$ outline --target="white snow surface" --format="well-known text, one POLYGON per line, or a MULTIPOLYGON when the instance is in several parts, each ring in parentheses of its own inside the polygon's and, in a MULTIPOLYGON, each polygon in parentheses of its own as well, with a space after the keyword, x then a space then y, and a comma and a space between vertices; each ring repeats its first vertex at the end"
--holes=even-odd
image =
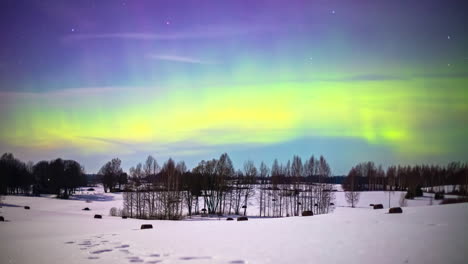
MULTIPOLYGON (((398 263, 468 263, 468 203, 428 206, 430 198, 426 197, 411 201, 403 209, 403 214, 388 214, 388 209, 374 211, 368 203, 381 203, 388 208, 388 194, 383 192, 363 192, 357 208, 349 208, 344 199, 344 193, 336 192, 336 207, 333 213, 308 217, 268 218, 249 217, 249 221, 245 222, 195 218, 190 221, 171 221, 124 219, 109 216, 109 209, 113 207, 122 208, 122 194, 103 194, 101 188, 96 188, 96 192, 75 195, 72 200, 63 200, 47 197, 6 196, 0 214, 6 221, 0 223, 0 263, 48 264, 59 263, 113 263, 229 263, 233 264, 252 263, 398 263), (154 229, 140 230, 140 224, 152 224, 154 229), (104 219, 93 219, 94 214, 102 214, 104 219), (89 207, 92 211, 81 211, 85 207, 89 207), (31 210, 24 210, 25 205, 31 206, 31 210)), ((392 197, 392 206, 398 206, 400 192, 395 192, 392 197)), ((255 198, 248 214, 257 215, 255 198)))

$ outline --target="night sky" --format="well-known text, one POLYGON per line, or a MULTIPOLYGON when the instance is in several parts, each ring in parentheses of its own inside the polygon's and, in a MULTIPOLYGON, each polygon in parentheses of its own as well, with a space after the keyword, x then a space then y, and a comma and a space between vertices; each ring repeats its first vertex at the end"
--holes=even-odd
POLYGON ((246 159, 269 164, 276 158, 285 163, 294 153, 306 157, 323 154, 329 161, 334 174, 344 174, 357 162, 372 160, 381 165, 427 163, 443 164, 449 161, 466 161, 468 156, 468 8, 464 1, 436 0, 407 0, 241 1, 198 0, 194 1, 117 1, 95 0, 64 1, 2 0, 0 4, 0 152, 11 152, 22 160, 40 161, 59 157, 78 160, 90 174, 95 172, 108 160, 114 157, 122 158, 124 169, 143 161, 150 153, 161 163, 169 157, 185 161, 190 168, 203 159, 212 159, 227 151, 238 169, 246 159))

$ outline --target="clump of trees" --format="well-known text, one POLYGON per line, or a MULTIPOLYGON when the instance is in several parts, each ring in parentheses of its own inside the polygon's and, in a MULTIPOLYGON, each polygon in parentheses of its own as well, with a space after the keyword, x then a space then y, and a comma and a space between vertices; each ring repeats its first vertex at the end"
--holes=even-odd
POLYGON ((139 164, 131 168, 128 182, 125 186, 123 214, 129 217, 163 219, 181 219, 186 211, 188 216, 195 214, 210 215, 221 215, 230 214, 245 215, 251 199, 256 196, 260 203, 259 216, 276 217, 298 215, 304 210, 314 211, 315 214, 328 213, 331 209, 330 204, 334 198, 331 185, 327 179, 331 174, 330 167, 323 156, 316 160, 313 156, 303 164, 300 156, 294 156, 292 161, 283 166, 276 159, 270 170, 263 161, 258 169, 250 159, 243 164, 243 170, 235 170, 232 162, 228 154, 224 153, 217 159, 203 160, 189 172, 183 161, 177 163, 170 158, 161 168, 154 157, 149 156, 144 164, 139 164))
POLYGON ((42 193, 56 194, 60 198, 68 198, 70 194, 74 193, 78 187, 86 185, 86 178, 83 167, 77 162, 73 160, 67 160, 57 159, 50 161, 41 161, 35 164, 31 162, 25 163, 16 158, 10 153, 4 153, 0 159, 0 193, 5 194, 33 194, 38 195, 42 193))
POLYGON ((112 192, 118 190, 120 191, 123 185, 127 184, 128 180, 127 174, 122 170, 121 165, 121 160, 116 157, 102 166, 98 173, 98 177, 102 183, 105 192, 109 191, 112 192))

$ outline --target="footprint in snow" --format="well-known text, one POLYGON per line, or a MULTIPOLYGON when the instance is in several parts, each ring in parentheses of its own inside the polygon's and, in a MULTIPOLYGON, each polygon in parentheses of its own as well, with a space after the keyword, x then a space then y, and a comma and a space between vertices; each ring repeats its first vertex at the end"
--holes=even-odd
POLYGON ((88 259, 98 259, 100 258, 95 256, 92 256, 88 257, 88 259))
POLYGON ((143 259, 138 258, 140 257, 127 257, 128 260, 129 258, 129 262, 132 263, 139 263, 144 262, 143 259))
POLYGON ((149 257, 159 257, 162 255, 158 254, 153 254, 149 255, 149 257))
POLYGON ((91 252, 91 254, 99 254, 107 252, 110 252, 114 250, 110 249, 102 249, 104 250, 99 250, 91 252))
POLYGON ((234 260, 229 262, 231 264, 247 264, 247 262, 243 260, 234 260))
POLYGON ((128 254, 130 253, 130 251, 125 249, 122 249, 118 251, 120 251, 120 252, 128 254))
POLYGON ((67 241, 69 242, 65 242, 65 244, 74 244, 76 242, 72 241, 67 241))
POLYGON ((178 259, 183 260, 194 260, 207 259, 211 259, 211 257, 210 256, 206 256, 198 257, 188 256, 190 257, 182 257, 178 259))
POLYGON ((145 263, 153 264, 162 262, 162 260, 156 260, 152 261, 148 261, 145 263))
POLYGON ((122 248, 126 248, 131 247, 129 245, 125 244, 123 245, 122 245, 115 247, 117 249, 122 248))

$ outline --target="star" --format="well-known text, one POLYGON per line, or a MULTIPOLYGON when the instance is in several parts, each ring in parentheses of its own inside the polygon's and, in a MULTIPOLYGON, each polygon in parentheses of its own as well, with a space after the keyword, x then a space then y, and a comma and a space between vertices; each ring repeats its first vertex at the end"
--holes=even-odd
POLYGON ((76 30, 73 28, 70 30, 73 32, 76 30))
POLYGON ((165 24, 168 25, 170 24, 170 21, 166 21, 165 24))
POLYGON ((452 65, 448 64, 446 65, 449 67, 452 65))
POLYGON ((450 41, 451 38, 449 34, 447 37, 447 39, 449 39, 450 41))
POLYGON ((335 10, 331 10, 333 11, 330 13, 335 14, 335 10))

